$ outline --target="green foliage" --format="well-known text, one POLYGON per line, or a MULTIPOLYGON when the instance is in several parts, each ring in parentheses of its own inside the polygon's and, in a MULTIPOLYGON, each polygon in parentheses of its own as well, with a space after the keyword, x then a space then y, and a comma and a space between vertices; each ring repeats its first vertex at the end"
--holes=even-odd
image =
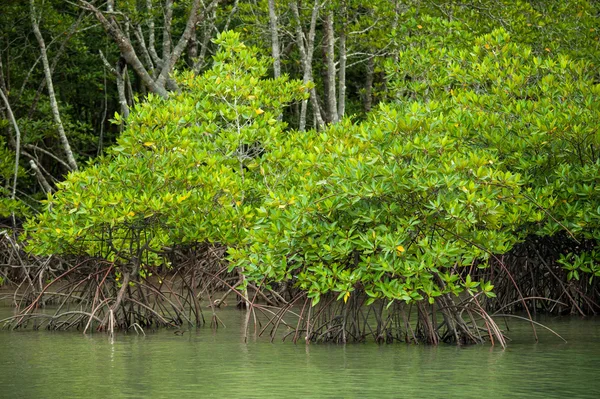
MULTIPOLYGON (((27 214, 27 207, 20 200, 11 198, 15 169, 15 152, 8 149, 2 137, 0 137, 0 218, 6 218, 14 214, 17 216, 21 216, 27 214)), ((17 182, 22 184, 22 180, 28 180, 25 172, 23 168, 19 167, 17 175, 17 182)), ((0 119, 0 125, 2 122, 0 119)))
POLYGON ((442 102, 440 118, 448 119, 447 134, 462 141, 468 146, 493 150, 501 162, 497 167, 522 175, 527 194, 526 199, 538 206, 531 223, 521 223, 519 227, 521 237, 528 234, 553 235, 565 229, 580 239, 598 239, 600 200, 598 189, 600 137, 596 128, 600 114, 599 100, 600 86, 596 83, 597 67, 591 62, 584 60, 575 61, 568 56, 548 53, 536 56, 529 46, 516 43, 512 35, 501 29, 475 39, 472 47, 416 48, 401 53, 399 65, 389 72, 397 78, 391 87, 399 98, 411 98, 423 102, 434 100, 442 102), (407 81, 405 73, 412 78, 407 81))
POLYGON ((292 134, 287 138, 293 142, 281 145, 289 152, 278 160, 270 159, 271 164, 286 172, 284 180, 269 182, 269 198, 258 211, 258 217, 246 240, 246 246, 231 251, 234 260, 254 279, 281 280, 295 278, 299 286, 318 302, 320 295, 332 291, 345 295, 360 287, 372 298, 399 299, 409 302, 451 293, 458 294, 464 289, 477 290, 479 283, 461 282, 453 271, 457 267, 483 262, 491 251, 502 254, 516 241, 511 231, 516 222, 528 217, 531 212, 529 207, 515 207, 507 198, 520 198, 521 176, 495 168, 500 161, 494 151, 465 147, 461 141, 448 136, 445 129, 449 122, 440 117, 439 103, 425 104, 413 103, 401 110, 383 106, 369 122, 357 125, 347 121, 320 133, 292 134))
MULTIPOLYGON (((210 70, 200 76, 180 72, 175 78, 182 90, 165 99, 152 95, 134 109, 116 146, 86 169, 71 174, 48 199, 45 212, 27 224, 29 248, 39 254, 79 252, 143 268, 160 264, 163 249, 173 245, 208 241, 228 245, 231 267, 238 267, 254 282, 292 281, 317 303, 324 294, 333 293, 345 301, 356 291, 366 292, 369 304, 376 300, 414 302, 463 293, 494 297, 492 281, 476 281, 460 269, 466 266, 483 268, 492 254, 503 254, 531 234, 550 236, 566 230, 577 239, 600 240, 600 166, 598 46, 593 7, 587 2, 486 2, 484 10, 446 1, 418 2, 400 14, 396 29, 387 36, 382 29, 366 30, 376 18, 351 2, 349 29, 360 31, 360 40, 348 44, 349 51, 361 52, 385 36, 380 47, 400 50, 387 58, 385 91, 390 101, 359 123, 349 119, 318 132, 289 131, 279 117, 287 103, 305 98, 307 87, 286 77, 275 80, 264 79, 270 62, 256 56, 258 50, 245 47, 237 33, 224 33, 214 42, 220 46, 210 70)), ((560 261, 571 280, 599 276, 597 248, 587 254, 565 254, 560 261)), ((386 15, 394 13, 389 4, 382 8, 386 15)), ((294 71, 293 62, 283 65, 294 71)), ((304 18, 311 8, 302 8, 304 18)), ((123 122, 116 113, 114 122, 123 122)))
MULTIPOLYGON (((397 70, 412 76, 408 82, 402 74, 392 87, 413 101, 384 106, 364 124, 354 125, 347 121, 322 132, 288 136, 294 143, 281 145, 290 151, 281 158, 269 161, 285 172, 286 179, 268 183, 270 200, 257 212, 259 216, 243 247, 231 251, 233 260, 257 281, 294 279, 317 303, 322 294, 332 291, 346 299, 354 289, 363 288, 372 301, 378 299, 414 301, 433 298, 446 293, 482 290, 488 296, 494 296, 490 282, 459 281, 457 267, 469 265, 483 266, 490 253, 503 253, 529 234, 552 235, 565 228, 580 237, 598 239, 599 205, 597 192, 599 141, 598 135, 600 86, 592 83, 595 70, 591 63, 561 55, 535 56, 530 47, 512 42, 511 35, 501 29, 474 39, 470 47, 411 48, 402 53, 397 70)), ((595 273, 592 259, 581 270, 595 273)))
MULTIPOLYGON (((40 254, 83 252, 115 261, 153 265, 161 262, 159 254, 165 246, 183 243, 208 241, 230 244, 240 241, 253 217, 253 209, 262 199, 255 194, 255 186, 262 178, 254 156, 246 150, 256 148, 271 152, 274 141, 283 134, 284 125, 276 120, 286 102, 304 97, 304 87, 284 77, 276 80, 263 79, 267 69, 267 61, 257 59, 252 50, 239 41, 239 34, 229 32, 222 35, 215 41, 221 48, 214 58, 213 68, 199 77, 188 73, 177 76, 183 90, 166 100, 150 95, 145 103, 137 105, 127 122, 127 129, 107 155, 82 171, 70 174, 57 193, 48 197, 46 211, 25 226, 30 234, 29 249, 40 254)), ((120 123, 120 116, 115 114, 115 121, 120 123)))

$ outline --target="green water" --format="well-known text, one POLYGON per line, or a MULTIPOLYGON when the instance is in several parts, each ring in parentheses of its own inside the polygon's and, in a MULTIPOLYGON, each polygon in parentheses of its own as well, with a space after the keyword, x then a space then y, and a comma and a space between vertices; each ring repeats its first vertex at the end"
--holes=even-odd
MULTIPOLYGON (((177 336, 167 329, 144 336, 119 334, 112 340, 105 334, 86 336, 76 332, 16 331, 0 331, 0 398, 253 398, 276 397, 304 398, 309 397, 353 398, 596 398, 600 397, 600 321, 596 319, 583 320, 575 318, 550 319, 544 321, 568 340, 567 344, 547 333, 540 333, 540 342, 535 344, 527 325, 519 322, 511 323, 511 335, 514 339, 507 350, 482 346, 459 348, 450 346, 430 347, 425 346, 358 344, 344 346, 291 344, 279 341, 272 344, 262 337, 244 344, 240 329, 243 313, 228 308, 219 314, 227 326, 214 333, 209 327, 177 336)), ((0 308, 0 316, 8 314, 9 310, 0 308)))

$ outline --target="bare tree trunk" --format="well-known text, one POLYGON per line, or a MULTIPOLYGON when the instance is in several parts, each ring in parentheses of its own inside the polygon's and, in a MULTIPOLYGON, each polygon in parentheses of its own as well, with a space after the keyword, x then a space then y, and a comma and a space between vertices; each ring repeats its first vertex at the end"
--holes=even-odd
POLYGON ((114 21, 110 21, 105 17, 103 13, 87 1, 81 0, 80 1, 87 9, 92 11, 105 30, 113 39, 119 48, 122 56, 124 57, 127 62, 140 77, 143 83, 147 86, 149 90, 163 97, 168 97, 168 92, 165 87, 158 84, 157 83, 148 72, 137 55, 131 43, 124 33, 114 21))
MULTIPOLYGON (((297 42, 300 53, 303 70, 303 84, 309 84, 312 80, 312 60, 314 52, 314 43, 316 32, 316 25, 320 7, 319 0, 315 0, 312 11, 311 20, 308 34, 308 38, 304 33, 298 8, 298 4, 294 0, 289 3, 296 22, 296 30, 297 42)), ((321 128, 324 124, 320 109, 318 102, 316 91, 313 87, 310 91, 310 99, 313 110, 315 124, 317 128, 321 128)), ((306 119, 308 100, 304 100, 301 105, 300 115, 299 130, 301 131, 305 130, 306 124, 306 119)))
POLYGON ((119 102, 121 108, 121 112, 123 119, 127 120, 129 115, 129 107, 126 94, 126 82, 125 82, 127 71, 127 64, 121 59, 117 62, 116 73, 116 78, 118 94, 119 102))
POLYGON ((339 121, 337 110, 336 85, 335 49, 334 25, 333 16, 333 10, 330 10, 326 15, 324 24, 325 44, 325 61, 327 68, 326 80, 327 96, 326 95, 327 101, 329 118, 332 123, 335 123, 339 121))
MULTIPOLYGON (((400 14, 400 4, 401 0, 395 0, 394 9, 394 18, 392 24, 392 30, 397 32, 397 28, 400 14)), ((393 50, 394 54, 393 59, 394 57, 394 63, 397 64, 399 59, 398 49, 397 42, 394 37, 394 45, 393 50)))
MULTIPOLYGON (((177 89, 175 83, 169 79, 169 75, 177 61, 181 56, 195 30, 195 25, 205 18, 207 10, 212 10, 220 0, 213 0, 204 12, 200 13, 201 0, 192 0, 189 14, 184 31, 176 45, 172 46, 171 32, 174 0, 167 0, 165 4, 165 14, 164 14, 162 59, 158 57, 155 47, 154 23, 151 14, 146 22, 150 30, 148 48, 144 49, 154 61, 156 65, 151 75, 139 58, 130 40, 117 23, 112 15, 108 18, 96 7, 86 0, 78 0, 84 8, 91 11, 106 31, 112 38, 119 48, 122 56, 140 78, 146 87, 151 91, 163 97, 168 97, 168 87, 177 89)), ((146 5, 148 13, 152 12, 152 0, 147 0, 146 5)), ((109 8, 114 6, 110 3, 109 8)))
POLYGON ((155 64, 159 64, 160 58, 157 53, 155 43, 156 43, 155 38, 155 25, 154 20, 152 15, 153 9, 152 0, 146 0, 146 4, 147 12, 149 16, 146 22, 149 31, 148 36, 148 51, 155 64))
POLYGON ((127 101, 125 89, 125 83, 124 76, 126 72, 126 68, 127 64, 122 56, 117 62, 116 67, 112 67, 100 51, 100 55, 106 68, 114 75, 116 79, 118 96, 120 108, 120 115, 126 120, 129 115, 129 107, 127 101))
MULTIPOLYGON (((206 13, 210 12, 209 16, 204 19, 208 21, 208 26, 204 30, 203 34, 203 38, 200 50, 200 53, 196 62, 194 65, 193 70, 195 74, 198 74, 205 65, 205 60, 208 49, 209 41, 212 36, 212 32, 215 28, 216 11, 216 7, 206 13)), ((234 6, 234 10, 236 8, 237 2, 234 6)))
POLYGON ((4 77, 3 66, 2 55, 0 51, 0 90, 4 90, 6 93, 9 90, 6 84, 6 82, 4 77))
POLYGON ((271 39, 273 62, 274 78, 278 78, 281 74, 280 46, 279 42, 278 31, 277 17, 274 0, 268 0, 271 39))
POLYGON ((363 104, 365 112, 370 112, 372 107, 372 91, 374 76, 374 57, 370 57, 367 62, 365 83, 364 96, 363 104))
POLYGON ((36 162, 32 159, 30 161, 29 160, 31 169, 35 172, 37 178, 45 193, 50 193, 53 191, 52 188, 43 174, 39 168, 36 162))
POLYGON ((52 76, 46 50, 46 46, 37 21, 34 0, 30 0, 30 15, 34 33, 40 47, 42 61, 51 108, 55 122, 57 126, 60 141, 64 151, 71 170, 77 170, 77 164, 74 157, 62 123, 57 103, 52 80, 52 76))
MULTIPOLYGON (((7 97, 5 96, 3 88, 0 88, 0 95, 5 105, 10 122, 13 124, 15 131, 16 136, 15 145, 15 165, 14 170, 13 185, 11 193, 11 199, 15 200, 16 194, 16 190, 18 178, 19 159, 20 153, 21 147, 20 149, 21 134, 7 97)), ((14 214, 13 217, 14 220, 14 214)))
POLYGON ((173 0, 165 0, 164 11, 163 34, 163 44, 162 48, 163 54, 162 59, 164 63, 169 59, 171 55, 171 45, 172 41, 171 36, 171 32, 173 12, 173 0))
POLYGON ((341 12, 343 21, 339 37, 339 63, 338 86, 338 118, 343 119, 345 112, 346 90, 346 75, 347 53, 346 48, 347 22, 347 8, 346 1, 342 0, 342 8, 341 12))
POLYGON ((193 28, 188 45, 187 51, 188 63, 189 66, 193 66, 197 59, 198 55, 198 47, 197 26, 195 25, 194 24, 193 28))

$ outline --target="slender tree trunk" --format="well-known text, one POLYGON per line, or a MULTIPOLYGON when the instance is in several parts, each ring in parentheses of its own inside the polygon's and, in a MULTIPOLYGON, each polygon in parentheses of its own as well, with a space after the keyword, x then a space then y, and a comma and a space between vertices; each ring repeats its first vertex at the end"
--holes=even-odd
MULTIPOLYGON (((139 58, 130 40, 111 15, 108 19, 100 10, 89 2, 84 0, 78 0, 83 7, 91 11, 107 33, 109 34, 120 49, 121 54, 149 90, 163 97, 168 97, 167 87, 177 88, 173 81, 169 80, 169 74, 187 46, 197 24, 206 16, 206 12, 200 13, 201 0, 192 0, 189 14, 184 31, 175 46, 172 45, 171 30, 173 11, 173 0, 166 0, 164 13, 162 60, 159 58, 155 48, 154 22, 152 21, 152 0, 146 0, 146 7, 150 16, 147 22, 150 32, 149 45, 146 50, 156 65, 150 74, 139 58)), ((213 0, 206 10, 211 10, 215 7, 219 0, 213 0)))
POLYGON ((163 30, 163 43, 162 47, 163 55, 162 57, 163 63, 171 57, 171 32, 173 12, 173 0, 166 0, 164 7, 163 30))
MULTIPOLYGON (((157 79, 157 83, 160 85, 164 85, 177 60, 179 59, 185 48, 191 36, 194 26, 198 23, 200 19, 206 17, 204 12, 200 18, 199 11, 200 5, 200 0, 193 0, 189 16, 186 25, 186 27, 177 44, 169 53, 169 57, 165 57, 163 61, 163 68, 157 79)), ((209 6, 210 9, 215 8, 219 0, 213 0, 209 6)), ((170 43, 169 45, 169 51, 170 49, 170 43)))
POLYGON ((336 85, 335 49, 334 21, 333 18, 333 10, 330 10, 326 15, 324 24, 325 42, 325 61, 327 68, 326 80, 327 96, 326 95, 327 101, 329 118, 332 123, 335 123, 339 121, 337 110, 336 85))
POLYGON ((343 119, 345 112, 346 90, 346 73, 347 55, 346 46, 347 24, 347 8, 346 1, 342 0, 342 8, 341 13, 343 21, 339 37, 339 63, 338 86, 338 118, 343 119))
POLYGON ((159 85, 148 72, 137 55, 130 41, 116 23, 108 20, 101 11, 87 1, 80 0, 84 7, 92 11, 105 30, 113 39, 119 48, 121 54, 127 62, 138 75, 149 90, 165 98, 168 97, 168 92, 163 85, 159 85))
POLYGON ((366 69, 364 96, 363 104, 365 112, 370 112, 372 107, 372 91, 374 76, 374 57, 370 57, 367 62, 366 69))
MULTIPOLYGON (((0 88, 0 95, 5 105, 10 122, 12 123, 15 130, 16 139, 15 140, 15 165, 14 170, 13 185, 11 193, 11 199, 15 200, 16 194, 16 190, 18 178, 19 159, 21 148, 20 149, 21 136, 19 128, 13 113, 9 102, 7 97, 6 97, 2 88, 0 88)), ((14 220, 14 214, 13 217, 14 220)))
MULTIPOLYGON (((392 24, 392 30, 396 32, 397 32, 397 28, 400 14, 400 4, 401 0, 395 0, 394 9, 394 18, 392 24)), ((394 44, 393 49, 394 57, 393 55, 394 63, 396 63, 397 65, 399 58, 399 53, 398 55, 399 50, 396 39, 394 37, 394 44)))
POLYGON ((275 0, 268 0, 269 15, 270 23, 271 42, 272 48, 273 65, 274 73, 274 78, 278 78, 281 74, 280 43, 279 45, 278 29, 277 16, 275 6, 275 0))
POLYGON ((124 118, 122 119, 127 119, 129 115, 129 108, 126 96, 125 80, 124 77, 125 77, 127 64, 122 56, 117 62, 116 67, 112 67, 100 51, 100 56, 103 62, 106 69, 107 69, 115 76, 117 85, 117 90, 120 108, 120 115, 124 118))
MULTIPOLYGON (((300 54, 301 61, 303 70, 303 83, 306 84, 310 81, 307 66, 307 57, 306 48, 304 42, 304 35, 296 2, 293 0, 290 4, 293 13, 296 20, 296 38, 300 54)), ((302 102, 299 117, 299 131, 305 131, 308 99, 304 99, 302 102)))
POLYGON ((72 170, 77 170, 77 164, 74 157, 67 137, 62 122, 55 95, 50 67, 47 55, 46 46, 37 21, 34 0, 30 0, 30 15, 34 33, 40 47, 41 55, 48 93, 52 112, 58 131, 60 141, 66 156, 67 162, 72 170))
POLYGON ((210 12, 209 16, 205 19, 208 25, 204 27, 202 43, 200 49, 200 53, 196 62, 194 65, 193 70, 195 74, 198 74, 205 65, 205 60, 208 49, 209 42, 211 37, 212 37, 212 33, 215 28, 216 11, 216 7, 206 12, 210 12))
POLYGON ((146 21, 148 28, 148 51, 155 65, 159 63, 160 59, 156 50, 155 27, 154 19, 152 13, 153 15, 153 9, 152 0, 146 0, 146 11, 148 15, 148 19, 146 21))
POLYGON ((45 177, 44 176, 37 164, 32 158, 29 162, 30 162, 30 166, 36 175, 37 178, 45 193, 50 193, 53 191, 52 188, 45 177))
POLYGON ((197 26, 195 25, 194 24, 193 28, 188 45, 187 51, 188 63, 189 66, 193 66, 197 59, 198 55, 198 47, 197 26))
MULTIPOLYGON (((314 51, 314 43, 316 32, 316 25, 320 8, 319 0, 315 0, 312 11, 308 37, 304 33, 298 8, 298 4, 293 0, 290 4, 296 23, 296 30, 297 42, 301 57, 301 61, 303 69, 303 82, 305 85, 310 83, 313 77, 312 68, 312 62, 314 51)), ((310 91, 310 99, 313 110, 315 126, 320 129, 324 124, 319 105, 316 91, 313 87, 310 91)), ((301 131, 305 130, 306 124, 306 119, 308 100, 304 100, 301 105, 299 129, 301 131)))
POLYGON ((117 63, 116 74, 116 78, 118 94, 119 102, 123 119, 127 120, 129 115, 129 106, 127 101, 126 90, 125 78, 127 73, 127 65, 121 58, 117 63))

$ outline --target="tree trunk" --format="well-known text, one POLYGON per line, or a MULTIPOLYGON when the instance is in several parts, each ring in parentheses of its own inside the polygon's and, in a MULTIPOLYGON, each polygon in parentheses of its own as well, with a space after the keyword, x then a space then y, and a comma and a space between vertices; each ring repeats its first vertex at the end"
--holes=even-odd
MULTIPOLYGON (((312 81, 312 60, 314 52, 314 42, 316 31, 316 25, 320 7, 319 0, 315 0, 313 7, 308 37, 304 33, 298 8, 298 4, 293 0, 290 5, 296 24, 296 37, 297 43, 300 53, 303 72, 303 83, 306 85, 312 81)), ((324 124, 317 98, 316 91, 313 87, 310 91, 310 99, 313 110, 316 128, 321 128, 324 124)), ((308 100, 304 100, 301 105, 299 126, 299 130, 302 131, 306 129, 306 119, 308 100)))
POLYGON ((80 0, 84 7, 92 11, 105 30, 113 39, 119 48, 121 54, 127 62, 141 79, 146 87, 152 92, 166 98, 168 97, 168 92, 163 85, 159 85, 148 72, 137 55, 130 41, 116 23, 111 22, 105 17, 103 13, 87 1, 80 0))
POLYGON ((277 17, 274 0, 268 0, 270 26, 272 53, 273 60, 274 78, 277 79, 281 74, 280 46, 279 41, 278 32, 277 17))
MULTIPOLYGON (((15 130, 16 137, 15 150, 15 163, 14 172, 13 185, 11 193, 11 199, 15 199, 16 195, 16 191, 18 176, 19 161, 20 151, 20 144, 21 138, 20 131, 13 113, 7 97, 5 96, 3 88, 0 87, 0 96, 5 104, 8 116, 10 121, 13 125, 15 130)), ((14 220, 14 214, 13 217, 14 220)))
POLYGON ((41 55, 46 82, 52 113, 58 130, 59 138, 71 170, 77 170, 78 168, 63 126, 55 95, 50 67, 47 55, 46 46, 44 40, 40 31, 36 16, 34 0, 30 0, 30 15, 34 33, 40 47, 41 55))
POLYGON ((126 96, 125 78, 126 70, 127 65, 125 59, 122 57, 118 60, 116 66, 113 68, 100 51, 100 56, 103 62, 106 69, 107 69, 115 76, 117 85, 117 90, 120 108, 120 115, 126 120, 129 115, 129 108, 126 96))
MULTIPOLYGON (((176 45, 172 46, 171 30, 173 10, 173 0, 167 0, 165 4, 165 11, 163 28, 162 59, 158 57, 155 47, 154 23, 151 16, 146 22, 150 30, 149 45, 146 50, 156 65, 152 77, 139 58, 130 40, 111 15, 108 19, 101 11, 89 2, 84 0, 78 0, 84 8, 90 10, 119 48, 122 56, 140 78, 146 87, 152 92, 164 97, 168 97, 168 87, 177 88, 174 82, 170 81, 169 76, 176 62, 181 56, 194 32, 196 24, 206 16, 206 12, 213 9, 220 0, 213 0, 201 16, 199 12, 202 0, 192 0, 189 15, 183 32, 176 45)), ((148 12, 152 11, 152 1, 147 0, 146 5, 148 12)))
POLYGON ((125 121, 127 120, 129 115, 129 106, 127 100, 126 94, 125 75, 127 72, 127 65, 122 58, 117 62, 117 66, 115 70, 116 79, 119 102, 121 110, 121 115, 125 121))
POLYGON ((333 10, 330 10, 326 15, 324 26, 325 44, 325 61, 327 68, 326 80, 327 96, 327 105, 330 122, 335 123, 339 121, 337 109, 336 86, 335 48, 335 44, 333 16, 333 10))
POLYGON ((370 57, 367 62, 366 71, 365 83, 364 96, 363 104, 365 112, 370 112, 372 107, 372 91, 374 76, 374 57, 370 57))
POLYGON ((345 112, 346 88, 346 74, 347 54, 346 49, 347 17, 346 1, 342 0, 342 8, 341 12, 343 20, 342 27, 339 37, 339 63, 338 86, 338 116, 341 120, 344 116, 345 112))

